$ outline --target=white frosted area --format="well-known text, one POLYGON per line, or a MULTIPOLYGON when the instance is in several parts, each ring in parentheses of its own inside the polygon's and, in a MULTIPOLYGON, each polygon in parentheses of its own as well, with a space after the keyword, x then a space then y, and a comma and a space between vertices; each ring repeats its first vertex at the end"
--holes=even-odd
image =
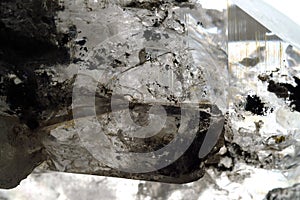
POLYGON ((84 199, 88 200, 97 199, 106 200, 129 199, 134 199, 138 191, 138 185, 140 181, 122 179, 118 178, 109 178, 96 176, 76 174, 49 172, 50 173, 38 174, 31 174, 27 179, 23 180, 19 186, 10 190, 6 190, 0 189, 0 199, 5 199, 28 200, 28 199, 35 200, 71 200, 84 199))
POLYGON ((221 0, 223 1, 217 0, 198 0, 198 1, 202 6, 203 8, 208 9, 215 9, 221 11, 227 8, 227 1, 221 0))
POLYGON ((263 0, 267 3, 271 5, 279 11, 284 14, 299 25, 300 25, 299 9, 300 3, 299 1, 291 0, 284 0, 286 1, 278 0, 263 0))

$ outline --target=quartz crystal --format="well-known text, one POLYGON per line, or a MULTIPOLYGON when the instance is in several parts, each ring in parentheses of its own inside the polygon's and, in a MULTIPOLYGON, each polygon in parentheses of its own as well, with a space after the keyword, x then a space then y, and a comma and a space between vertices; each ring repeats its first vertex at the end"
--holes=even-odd
MULTIPOLYGON (((222 47, 217 45, 199 23, 202 19, 201 8, 200 4, 189 2, 183 3, 155 1, 143 1, 138 3, 133 2, 119 2, 106 4, 102 9, 96 7, 87 14, 80 10, 85 4, 70 3, 59 16, 64 20, 58 26, 62 28, 68 23, 74 24, 80 31, 77 36, 77 40, 81 41, 86 39, 87 43, 82 48, 88 48, 86 55, 78 54, 83 61, 75 66, 78 70, 73 90, 72 103, 74 126, 68 128, 63 131, 61 126, 51 130, 50 137, 46 137, 43 142, 47 151, 51 156, 51 169, 61 171, 116 176, 179 183, 188 182, 200 178, 203 174, 203 160, 218 142, 223 130, 224 120, 222 113, 226 111, 227 59, 222 47)), ((94 8, 95 2, 88 5, 94 8)))
MULTIPOLYGON (((16 0, 16 5, 11 2, 1 2, 1 8, 6 8, 2 14, 3 34, 8 40, 3 48, 3 102, 8 105, 2 111, 20 119, 20 125, 28 128, 27 138, 34 137, 42 144, 42 150, 32 141, 28 145, 40 150, 37 154, 43 159, 32 163, 31 170, 43 161, 43 170, 48 170, 99 175, 177 183, 184 183, 194 181, 204 176, 205 160, 212 159, 224 143, 225 119, 224 115, 227 110, 227 91, 228 83, 225 29, 222 13, 207 11, 196 1, 110 1, 70 1, 58 2, 20 1, 16 0), (25 18, 30 29, 26 28, 18 18, 25 18), (18 40, 14 41, 10 40, 10 31, 18 40), (7 22, 17 15, 12 24, 7 22), (33 47, 40 47, 40 53, 33 47), (13 56, 20 58, 13 61, 13 56)), ((11 187, 23 178, 16 178, 12 184, 7 184, 5 176, 1 187, 11 187)), ((15 126, 9 128, 5 136, 9 137, 15 126)), ((12 141, 6 141, 5 145, 12 146, 12 141)), ((17 134, 16 139, 24 135, 17 134)), ((10 148, 2 148, 6 152, 10 148)), ((14 164, 18 160, 10 160, 14 164)))
POLYGON ((16 0, 0 2, 0 36, 5 39, 0 47, 0 139, 0 188, 13 188, 23 179, 30 174, 18 187, 9 191, 0 189, 0 199, 96 199, 100 196, 104 199, 292 199, 299 199, 300 101, 300 75, 299 25, 292 12, 292 2, 288 0, 284 3, 290 12, 286 14, 279 0, 234 0, 230 1, 212 0, 115 0, 111 1, 97 0, 67 0, 61 1, 16 0))

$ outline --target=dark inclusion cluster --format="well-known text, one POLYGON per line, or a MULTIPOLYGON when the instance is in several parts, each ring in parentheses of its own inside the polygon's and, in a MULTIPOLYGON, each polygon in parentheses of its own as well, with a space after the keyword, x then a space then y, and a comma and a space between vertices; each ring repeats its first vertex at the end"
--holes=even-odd
POLYGON ((16 0, 14 1, 0 1, 0 36, 1 40, 0 51, 0 78, 3 80, 0 87, 0 96, 5 97, 6 102, 11 108, 5 112, 16 113, 23 122, 33 129, 39 127, 40 113, 46 109, 54 109, 58 106, 70 103, 70 99, 66 99, 70 94, 66 96, 59 91, 63 85, 68 85, 65 83, 59 84, 54 87, 50 86, 52 81, 52 76, 46 72, 49 68, 50 72, 52 66, 58 64, 67 64, 71 60, 69 48, 67 46, 74 36, 70 26, 70 31, 66 33, 58 33, 56 30, 55 20, 56 12, 65 9, 54 1, 43 1, 37 0, 31 1, 27 0, 23 1, 16 0), (42 68, 46 71, 38 74, 35 71, 42 68), (61 99, 52 96, 54 95, 60 96, 61 99))
POLYGON ((0 104, 0 111, 1 115, 0 124, 0 135, 1 139, 0 144, 1 151, 0 162, 0 188, 7 188, 15 187, 23 179, 40 163, 45 159, 43 147, 38 138, 40 136, 35 132, 43 123, 43 121, 63 107, 71 104, 71 85, 72 80, 62 83, 53 84, 51 72, 55 64, 67 64, 71 62, 70 50, 67 44, 73 40, 74 34, 71 34, 71 30, 64 33, 57 32, 55 22, 57 12, 61 11, 65 8, 57 3, 57 1, 24 0, 5 0, 0 2, 0 104), (11 157, 4 156, 4 154, 10 155, 11 157))

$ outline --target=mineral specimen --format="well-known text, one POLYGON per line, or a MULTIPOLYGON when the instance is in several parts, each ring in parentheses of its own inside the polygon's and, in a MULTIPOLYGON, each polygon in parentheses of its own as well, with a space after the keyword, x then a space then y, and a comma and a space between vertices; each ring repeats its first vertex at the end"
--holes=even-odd
MULTIPOLYGON (((1 45, 1 114, 3 120, 1 155, 14 155, 9 157, 1 156, 1 187, 10 188, 15 186, 43 161, 43 168, 60 171, 130 178, 176 183, 183 183, 196 180, 204 175, 204 161, 208 158, 212 159, 214 155, 223 144, 224 124, 224 114, 227 104, 227 93, 224 89, 227 85, 227 59, 223 49, 224 41, 219 37, 209 33, 200 25, 211 27, 209 16, 217 17, 215 12, 203 13, 201 5, 195 2, 181 1, 115 1, 108 3, 104 1, 71 1, 59 2, 47 0, 21 1, 1 1, 1 35, 5 45, 1 45), (8 126, 9 120, 16 121, 8 126), (22 161, 23 165, 16 165, 22 161)), ((212 24, 222 27, 222 22, 212 20, 212 24)))

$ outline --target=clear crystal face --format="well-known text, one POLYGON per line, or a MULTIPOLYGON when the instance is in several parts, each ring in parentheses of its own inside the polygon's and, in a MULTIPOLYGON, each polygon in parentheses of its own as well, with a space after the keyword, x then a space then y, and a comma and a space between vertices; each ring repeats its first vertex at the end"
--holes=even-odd
MULTIPOLYGON (((226 47, 226 24, 224 20, 226 13, 214 10, 204 10, 198 1, 133 1, 123 2, 119 1, 107 3, 104 7, 93 7, 100 4, 94 1, 87 4, 94 9, 88 12, 84 19, 90 23, 83 23, 82 14, 79 4, 70 3, 65 11, 59 14, 61 18, 68 17, 77 28, 81 30, 77 36, 78 40, 87 38, 86 46, 88 50, 84 55, 78 51, 83 61, 79 66, 72 97, 72 108, 75 125, 74 129, 69 131, 76 141, 75 147, 69 139, 64 137, 60 130, 53 130, 52 134, 60 141, 56 144, 46 140, 45 145, 56 157, 63 158, 54 160, 55 165, 72 172, 85 173, 85 164, 78 166, 78 162, 65 163, 69 155, 64 153, 64 148, 58 147, 62 143, 68 143, 74 150, 84 163, 89 161, 104 166, 123 172, 118 176, 133 178, 129 173, 158 173, 157 177, 150 175, 136 175, 142 179, 164 181, 171 177, 168 182, 173 182, 174 176, 180 182, 189 178, 180 178, 182 174, 191 174, 191 180, 202 176, 200 164, 212 151, 216 151, 223 132, 224 114, 227 110, 227 99, 228 77, 226 47), (187 158, 182 159, 183 154, 193 158, 192 162, 175 164, 176 160, 184 162, 187 158), (80 152, 80 148, 86 149, 89 153, 84 152, 80 152), (176 169, 163 169, 175 165, 176 169), (82 116, 90 118, 84 120, 82 116)), ((63 21, 58 27, 65 26, 63 21)), ((97 170, 93 165, 92 170, 97 170)))

